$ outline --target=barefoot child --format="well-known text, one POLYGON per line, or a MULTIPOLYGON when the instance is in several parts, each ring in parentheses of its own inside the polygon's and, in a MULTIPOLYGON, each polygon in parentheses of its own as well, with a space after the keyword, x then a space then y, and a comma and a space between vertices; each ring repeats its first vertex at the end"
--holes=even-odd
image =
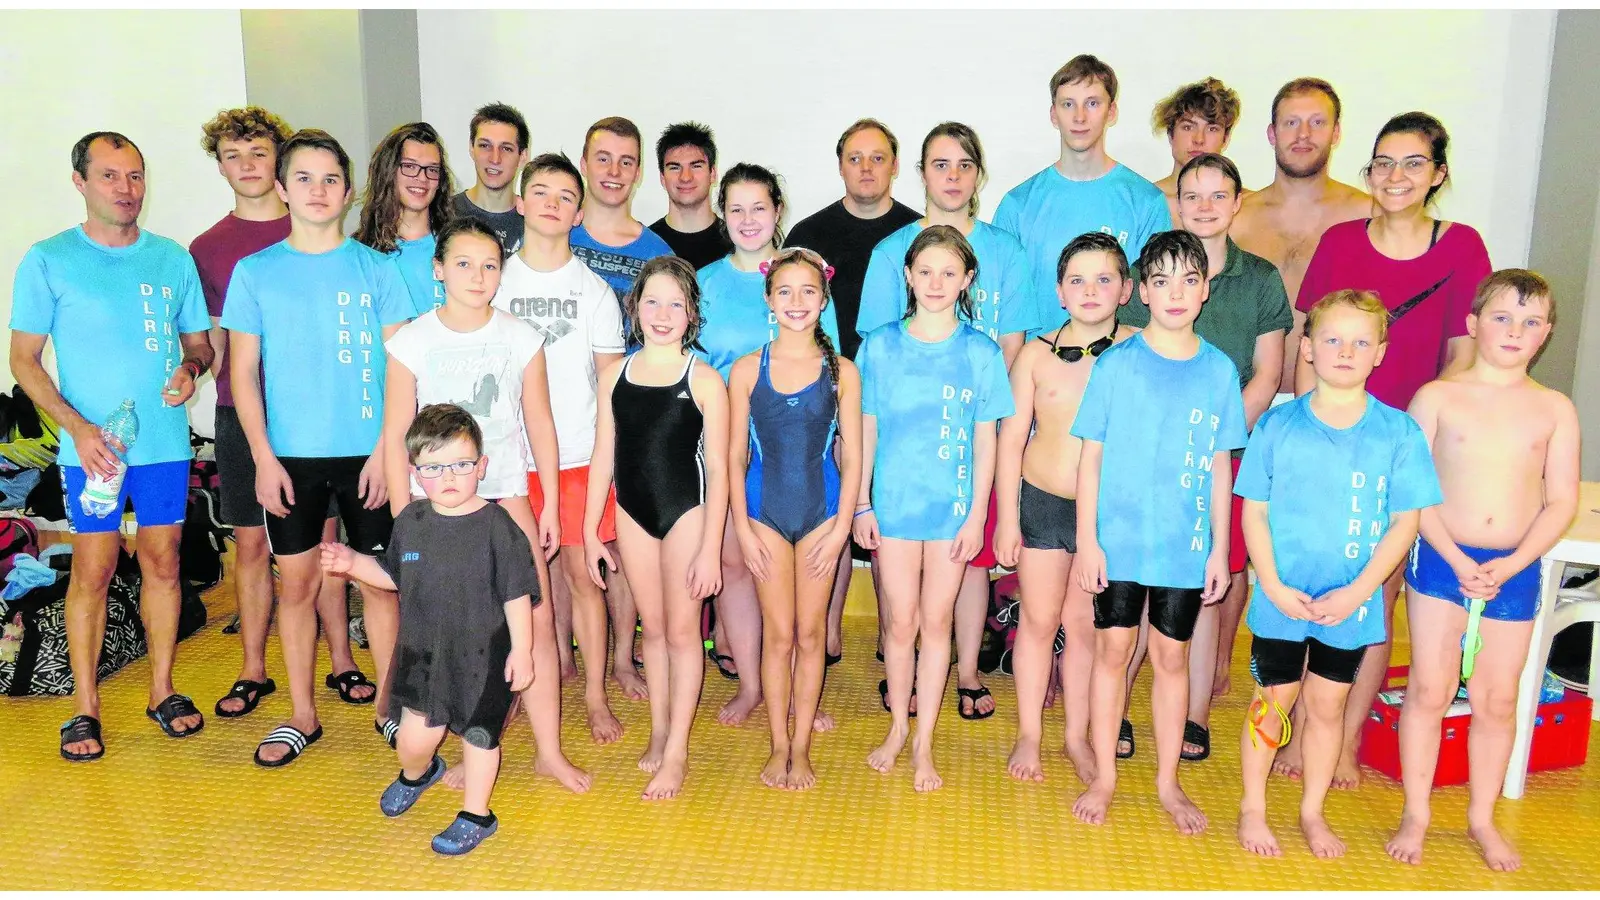
MULTIPOLYGON (((498 289, 505 253, 495 231, 473 216, 453 220, 440 231, 433 264, 446 296, 445 304, 401 328, 384 346, 389 356, 385 404, 385 476, 395 516, 423 491, 411 475, 403 439, 420 406, 451 402, 473 415, 484 435, 485 474, 478 484, 479 495, 505 508, 533 546, 542 548, 534 557, 543 596, 549 597, 549 573, 545 559, 559 542, 557 510, 553 501, 542 502, 537 521, 529 502, 526 468, 535 459, 555 482, 556 432, 551 416, 542 339, 532 326, 489 304, 498 289)), ((560 677, 552 605, 546 602, 533 611, 534 658, 538 676, 525 703, 539 749, 535 768, 576 792, 587 791, 589 776, 566 759, 560 744, 560 677)))
POLYGON ((1266 822, 1266 788, 1275 750, 1285 742, 1287 715, 1298 697, 1306 714, 1300 828, 1315 857, 1342 857, 1345 846, 1324 821, 1323 806, 1340 752, 1345 703, 1367 647, 1385 640, 1383 585, 1415 540, 1420 509, 1440 503, 1438 483, 1423 435, 1411 418, 1367 394, 1365 381, 1386 353, 1388 315, 1381 301, 1370 293, 1347 290, 1329 294, 1311 308, 1299 351, 1314 365, 1317 386, 1309 393, 1264 413, 1243 456, 1235 492, 1244 499, 1242 529, 1259 577, 1246 619, 1252 635, 1251 672, 1258 686, 1241 739, 1244 791, 1237 832, 1240 845, 1262 856, 1278 856, 1281 848, 1266 822))
POLYGON ((1443 488, 1443 505, 1422 512, 1421 535, 1405 568, 1412 661, 1399 729, 1405 803, 1400 826, 1386 848, 1397 861, 1419 864, 1430 819, 1429 800, 1439 751, 1441 719, 1455 696, 1462 669, 1462 644, 1472 598, 1481 598, 1480 647, 1466 682, 1471 708, 1468 832, 1492 871, 1518 869, 1521 857, 1494 826, 1493 813, 1512 749, 1518 680, 1525 662, 1540 590, 1539 562, 1572 523, 1578 501, 1580 445, 1578 416, 1569 398, 1530 379, 1527 366, 1550 335, 1556 310, 1549 284, 1538 274, 1518 268, 1493 272, 1478 289, 1465 327, 1475 343, 1476 359, 1468 370, 1429 383, 1418 392, 1410 409, 1428 440, 1443 488))
POLYGON ((646 262, 627 296, 624 314, 639 350, 609 365, 600 375, 600 406, 584 524, 585 554, 591 580, 602 586, 606 570, 617 563, 600 538, 602 512, 615 479, 618 543, 643 623, 645 671, 651 711, 651 738, 638 766, 653 775, 643 794, 644 799, 668 799, 679 794, 687 769, 688 740, 702 685, 704 665, 700 626, 702 601, 720 588, 722 532, 727 512, 728 407, 726 389, 718 373, 690 352, 702 322, 694 270, 678 257, 660 257, 646 262))
POLYGON ((1193 324, 1208 294, 1206 251, 1199 238, 1187 232, 1169 231, 1151 237, 1138 260, 1140 290, 1152 314, 1146 330, 1103 353, 1094 366, 1071 431, 1082 440, 1077 487, 1079 556, 1074 570, 1082 588, 1095 595, 1096 660, 1091 683, 1090 729, 1096 778, 1074 804, 1074 816, 1089 824, 1103 824, 1115 790, 1117 727, 1123 714, 1125 673, 1146 608, 1151 628, 1149 651, 1153 664, 1152 713, 1157 749, 1157 795, 1181 834, 1199 834, 1207 819, 1182 790, 1176 777, 1187 704, 1187 652, 1202 604, 1219 602, 1227 585, 1228 534, 1231 499, 1230 451, 1245 443, 1244 413, 1237 371, 1225 354, 1194 334, 1193 324))
POLYGON ((931 742, 950 668, 950 647, 956 594, 966 566, 982 547, 995 459, 996 421, 1015 412, 1002 353, 995 341, 968 325, 974 313, 969 290, 978 269, 973 249, 956 228, 936 224, 919 233, 904 256, 908 315, 869 333, 858 351, 862 390, 864 467, 853 529, 858 544, 878 551, 877 571, 888 613, 884 652, 892 722, 884 743, 869 755, 868 764, 882 773, 891 771, 908 737, 913 668, 920 697, 918 731, 912 747, 914 789, 927 792, 943 785, 934 765, 931 742), (921 654, 914 662, 914 646, 920 634, 921 654))
POLYGON ((432 839, 433 850, 446 855, 464 855, 497 831, 498 822, 488 804, 500 762, 500 739, 515 693, 528 687, 533 678, 531 608, 541 600, 530 544, 508 512, 476 494, 489 463, 482 450, 483 434, 471 414, 452 404, 436 404, 419 412, 403 437, 413 473, 428 497, 408 504, 396 521, 388 547, 380 557, 358 554, 345 544, 321 544, 321 568, 401 595, 401 614, 390 695, 390 715, 400 720, 397 743, 402 772, 380 797, 380 810, 389 817, 402 815, 444 774, 445 764, 436 752, 447 730, 462 737, 466 797, 453 823, 432 839))
POLYGON ((1016 633, 1013 664, 1018 696, 1018 737, 1007 768, 1013 778, 1042 782, 1041 752, 1043 711, 1056 632, 1064 625, 1068 644, 1060 662, 1066 720, 1065 750, 1084 784, 1094 781, 1094 760, 1089 748, 1089 685, 1095 642, 1091 600, 1069 576, 1077 544, 1076 480, 1081 441, 1069 432, 1091 370, 1102 353, 1140 329, 1118 326, 1116 311, 1129 300, 1132 289, 1126 256, 1113 236, 1092 231, 1071 241, 1062 251, 1058 266, 1058 296, 1071 317, 1068 324, 1028 342, 1018 354, 1010 375, 1017 412, 1001 424, 996 477, 999 510, 994 542, 999 563, 1019 571, 1023 614, 1016 633))
POLYGON ((816 252, 800 248, 781 251, 765 269, 766 297, 779 329, 776 338, 758 352, 744 356, 733 364, 730 380, 730 517, 747 566, 754 576, 762 611, 762 686, 772 730, 772 753, 760 777, 770 787, 803 790, 815 785, 815 776, 809 755, 814 720, 823 685, 825 628, 837 562, 849 537, 861 466, 860 381, 854 364, 838 356, 820 321, 829 302, 828 283, 833 271, 816 252), (795 726, 791 737, 788 714, 792 698, 795 726), (835 460, 835 436, 841 436, 839 462, 835 460))

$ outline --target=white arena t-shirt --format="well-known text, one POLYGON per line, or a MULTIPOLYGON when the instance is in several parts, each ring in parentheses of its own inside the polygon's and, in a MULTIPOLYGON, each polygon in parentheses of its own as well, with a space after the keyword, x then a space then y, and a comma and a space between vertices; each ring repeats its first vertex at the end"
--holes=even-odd
POLYGON ((531 325, 543 337, 552 411, 560 450, 560 468, 566 469, 588 465, 593 452, 597 411, 597 376, 594 353, 624 353, 621 310, 612 288, 576 256, 555 272, 544 273, 535 271, 515 254, 507 259, 493 305, 531 325))
MULTIPOLYGON (((436 309, 403 326, 384 344, 388 355, 409 370, 416 379, 418 408, 437 403, 454 403, 472 414, 482 430, 488 463, 486 474, 479 486, 479 495, 490 500, 528 494, 527 475, 531 460, 522 411, 523 372, 542 346, 538 331, 516 318, 496 309, 488 324, 470 333, 455 332, 440 321, 436 309)), ((413 478, 413 493, 422 494, 413 478)))

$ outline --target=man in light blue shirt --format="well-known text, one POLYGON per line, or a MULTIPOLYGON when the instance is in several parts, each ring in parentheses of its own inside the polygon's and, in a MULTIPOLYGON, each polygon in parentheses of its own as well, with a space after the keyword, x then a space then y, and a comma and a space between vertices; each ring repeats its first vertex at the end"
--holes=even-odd
POLYGON ((175 241, 141 230, 137 222, 145 194, 144 158, 129 138, 113 132, 93 132, 72 148, 73 184, 86 200, 86 222, 32 246, 18 267, 13 293, 10 360, 17 383, 61 428, 60 462, 73 538, 72 573, 66 600, 69 657, 76 688, 74 717, 61 727, 61 755, 70 761, 89 761, 103 756, 96 672, 106 625, 106 593, 120 554, 122 511, 131 500, 138 525, 137 554, 142 576, 141 607, 152 667, 148 715, 172 738, 188 737, 203 728, 203 718, 189 697, 176 693, 172 681, 179 612, 178 550, 187 500, 191 452, 185 403, 214 357, 207 334, 210 324, 193 258, 175 241), (95 517, 79 500, 88 479, 113 479, 123 461, 127 464, 112 513, 95 517), (108 446, 100 427, 128 400, 139 420, 137 439, 127 448, 108 446), (60 387, 42 367, 45 342, 54 341, 60 387))
MULTIPOLYGON (((994 224, 1015 234, 1026 249, 1039 285, 1055 284, 1055 267, 1062 248, 1075 237, 1086 232, 1104 232, 1116 237, 1130 259, 1137 258, 1150 235, 1173 228, 1169 207, 1160 189, 1105 153, 1105 131, 1116 122, 1118 82, 1114 70, 1094 56, 1085 54, 1070 59, 1051 79, 1051 121, 1060 134, 1060 157, 1056 162, 1009 191, 995 212, 994 224)), ((1037 293, 1039 325, 1029 336, 1054 330, 1067 320, 1052 290, 1037 293)))

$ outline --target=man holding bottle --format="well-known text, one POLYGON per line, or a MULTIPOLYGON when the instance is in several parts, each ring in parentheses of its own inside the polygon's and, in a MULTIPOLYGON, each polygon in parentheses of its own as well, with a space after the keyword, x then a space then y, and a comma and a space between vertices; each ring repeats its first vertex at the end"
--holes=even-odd
POLYGON ((14 377, 36 404, 61 425, 60 461, 74 546, 65 613, 70 662, 74 679, 76 715, 61 728, 61 755, 72 762, 98 759, 106 751, 100 730, 97 667, 106 625, 106 595, 121 549, 122 510, 131 501, 138 525, 137 554, 142 576, 141 611, 151 659, 150 698, 146 713, 171 738, 189 737, 203 728, 203 718, 189 698, 176 692, 172 683, 180 599, 177 551, 187 502, 191 452, 185 403, 214 357, 207 335, 209 323, 193 258, 177 243, 138 228, 145 190, 144 160, 136 145, 120 134, 96 131, 79 140, 72 150, 73 184, 86 200, 86 222, 33 245, 17 269, 13 294, 10 359, 14 377), (41 364, 46 340, 54 341, 60 388, 41 364))

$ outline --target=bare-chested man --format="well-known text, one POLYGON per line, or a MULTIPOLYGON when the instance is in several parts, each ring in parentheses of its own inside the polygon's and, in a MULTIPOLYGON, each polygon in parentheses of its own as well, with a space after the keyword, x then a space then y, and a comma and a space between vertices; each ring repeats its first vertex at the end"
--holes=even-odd
MULTIPOLYGON (((1224 154, 1241 110, 1237 93, 1216 78, 1209 77, 1201 81, 1181 86, 1158 103, 1151 114, 1154 133, 1166 135, 1174 166, 1169 175, 1153 183, 1165 194, 1173 223, 1181 222, 1177 202, 1179 172, 1189 160, 1206 153, 1224 154)), ((1238 192, 1242 195, 1250 193, 1241 187, 1238 192)))
MULTIPOLYGON (((1273 183, 1247 196, 1229 234, 1240 247, 1277 265, 1289 296, 1294 299, 1321 236, 1332 225, 1370 215, 1372 198, 1358 188, 1332 179, 1326 168, 1340 140, 1341 102, 1331 85, 1320 78, 1298 78, 1285 84, 1274 97, 1267 136, 1274 149, 1276 165, 1273 183)), ((1280 391, 1293 392, 1299 335, 1304 331, 1305 314, 1297 311, 1287 340, 1297 343, 1286 347, 1280 391)))
POLYGON ((1003 421, 999 441, 996 483, 998 509, 994 548, 1000 564, 1018 569, 1023 603, 1014 649, 1019 724, 1017 740, 1007 768, 1012 777, 1027 781, 1043 781, 1040 753, 1043 708, 1050 679, 1049 662, 1058 628, 1065 627, 1067 640, 1061 671, 1067 724, 1064 749, 1086 786, 1095 778, 1095 761, 1088 742, 1089 690, 1095 635, 1091 598, 1069 575, 1076 551, 1076 478, 1082 441, 1070 433, 1092 367, 1102 352, 1140 329, 1117 324, 1116 310, 1129 301, 1133 286, 1126 256, 1114 235, 1091 231, 1074 239, 1060 253, 1056 274, 1058 300, 1070 316, 1069 323, 1024 345, 1013 365, 1010 379, 1018 413, 1003 421))

